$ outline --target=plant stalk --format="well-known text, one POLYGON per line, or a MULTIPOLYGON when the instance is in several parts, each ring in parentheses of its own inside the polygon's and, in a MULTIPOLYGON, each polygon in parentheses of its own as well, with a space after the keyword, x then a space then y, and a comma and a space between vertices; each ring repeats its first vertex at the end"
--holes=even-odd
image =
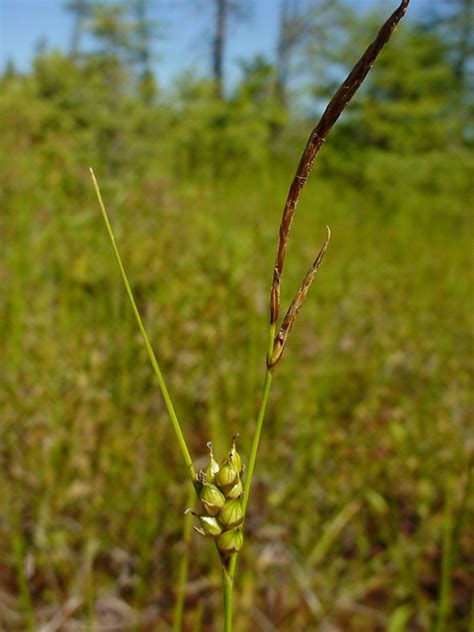
POLYGON ((231 558, 230 563, 222 562, 222 569, 223 590, 224 608, 224 632, 232 632, 232 607, 233 585, 235 562, 231 570, 232 562, 236 557, 235 553, 231 558))
MULTIPOLYGON (((267 365, 261 399, 257 415, 256 427, 253 440, 249 461, 247 467, 246 481, 244 487, 244 493, 242 503, 244 516, 245 516, 249 500, 249 496, 256 460, 259 443, 270 390, 271 386, 273 373, 272 368, 269 368, 269 361, 267 365)), ((271 360, 274 348, 274 339, 276 327, 276 323, 272 323, 269 328, 267 359, 271 360)))
POLYGON ((120 271, 137 323, 143 338, 146 349, 157 379, 179 446, 181 452, 189 475, 194 486, 196 481, 196 476, 192 460, 185 441, 178 418, 176 413, 166 384, 159 366, 157 359, 150 342, 136 303, 115 239, 111 224, 103 201, 98 183, 92 168, 90 168, 91 175, 101 211, 120 271))
POLYGON ((272 381, 273 374, 271 369, 266 370, 261 401, 258 412, 255 432, 250 455, 247 467, 242 504, 244 515, 246 514, 251 486, 254 472, 261 433, 269 395, 272 381))

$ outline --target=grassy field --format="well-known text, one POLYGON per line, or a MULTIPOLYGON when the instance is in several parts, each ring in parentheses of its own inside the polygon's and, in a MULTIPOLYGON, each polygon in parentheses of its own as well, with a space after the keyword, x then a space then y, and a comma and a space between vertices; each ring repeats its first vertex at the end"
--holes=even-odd
MULTIPOLYGON (((291 239, 282 289, 287 304, 330 224, 334 238, 275 376, 256 475, 236 589, 236 630, 404 631, 469 631, 474 626, 474 535, 472 531, 472 429, 469 418, 472 389, 472 235, 468 211, 473 201, 462 181, 456 189, 455 166, 446 165, 442 156, 426 164, 387 158, 385 181, 371 179, 382 158, 368 158, 364 181, 350 184, 317 169, 300 203, 291 239)), ((2 176, 1 329, 2 380, 0 387, 0 628, 7 630, 171 630, 179 565, 184 551, 182 532, 189 492, 175 439, 120 280, 84 164, 61 172, 52 157, 18 158, 2 176)), ((269 289, 281 210, 292 171, 273 165, 254 174, 215 182, 197 178, 180 181, 153 172, 117 178, 97 170, 123 256, 198 468, 204 463, 210 438, 220 455, 238 430, 244 462, 248 455, 264 370, 269 289)), ((187 630, 220 630, 220 585, 212 547, 193 534, 185 613, 187 630)))

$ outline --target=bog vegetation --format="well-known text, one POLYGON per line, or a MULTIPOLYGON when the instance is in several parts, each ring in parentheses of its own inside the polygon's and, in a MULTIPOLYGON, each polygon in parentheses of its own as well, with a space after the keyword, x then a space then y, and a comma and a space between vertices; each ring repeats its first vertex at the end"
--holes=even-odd
MULTIPOLYGON (((239 450, 245 462, 255 422, 267 345, 268 297, 279 220, 296 162, 324 102, 380 20, 351 11, 351 3, 282 3, 280 45, 276 61, 259 56, 242 61, 240 80, 230 87, 218 62, 210 79, 188 71, 166 88, 151 73, 150 43, 157 35, 145 12, 146 1, 105 4, 69 2, 78 23, 70 51, 38 50, 30 72, 19 73, 10 65, 0 78, 1 336, 2 379, 0 385, 0 628, 8 630, 165 630, 172 627, 184 561, 192 548, 185 594, 185 630, 219 630, 220 579, 206 543, 190 535, 183 509, 190 504, 186 474, 101 223, 87 169, 92 164, 101 182, 136 296, 192 448, 205 466, 208 440, 223 454, 233 433, 240 432, 239 450), (95 38, 87 50, 80 41, 86 32, 95 38)), ((294 329, 269 402, 235 595, 235 629, 454 632, 474 628, 474 554, 472 472, 473 447, 468 420, 472 374, 472 234, 469 222, 474 166, 468 22, 473 3, 458 1, 427 14, 414 13, 398 31, 325 146, 301 200, 290 243, 282 299, 288 304, 328 223, 333 235, 325 266, 294 329)), ((214 61, 220 60, 215 38, 214 61)))

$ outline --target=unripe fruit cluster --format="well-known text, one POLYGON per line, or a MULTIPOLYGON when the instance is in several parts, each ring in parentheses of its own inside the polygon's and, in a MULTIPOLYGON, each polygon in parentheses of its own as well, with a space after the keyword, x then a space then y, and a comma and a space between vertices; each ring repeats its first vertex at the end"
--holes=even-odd
POLYGON ((239 551, 243 544, 242 524, 244 516, 241 500, 243 493, 241 478, 243 468, 241 458, 236 449, 237 434, 232 439, 232 448, 220 465, 215 460, 211 443, 208 444, 210 459, 209 466, 198 474, 198 482, 200 486, 200 500, 204 514, 194 514, 199 520, 199 527, 195 526, 194 530, 202 535, 216 540, 219 551, 225 556, 239 551))

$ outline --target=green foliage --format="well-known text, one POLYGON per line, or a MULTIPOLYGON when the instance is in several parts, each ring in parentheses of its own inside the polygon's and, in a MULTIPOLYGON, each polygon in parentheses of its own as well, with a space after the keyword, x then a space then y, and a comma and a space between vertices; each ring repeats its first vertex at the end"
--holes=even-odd
POLYGON ((387 47, 377 72, 370 77, 368 87, 362 100, 360 117, 357 121, 358 134, 357 139, 369 145, 403 153, 414 152, 425 152, 435 149, 444 149, 449 143, 454 121, 449 111, 450 102, 449 96, 455 85, 455 79, 453 70, 445 58, 442 43, 435 34, 426 32, 419 27, 415 27, 401 29, 391 47, 387 47))
MULTIPOLYGON (((266 351, 267 299, 281 208, 293 170, 313 121, 291 120, 271 94, 275 70, 262 58, 243 64, 243 79, 226 101, 216 99, 210 82, 187 73, 168 91, 159 86, 147 102, 137 90, 137 69, 121 54, 67 56, 58 51, 40 53, 28 75, 9 72, 0 81, 0 219, 1 249, 0 346, 3 374, 0 390, 0 588, 8 606, 0 611, 0 627, 12 630, 44 625, 64 603, 74 611, 68 616, 96 630, 116 616, 123 629, 163 628, 171 621, 181 552, 182 511, 188 503, 185 476, 164 409, 115 267, 90 184, 88 167, 93 164, 101 180, 131 281, 194 454, 202 454, 210 437, 221 454, 232 431, 240 431, 239 451, 247 460, 266 351), (134 608, 114 610, 120 599, 134 608)), ((255 625, 255 607, 278 629, 405 630, 427 632, 437 623, 455 632, 467 629, 474 545, 468 519, 474 508, 470 479, 469 408, 472 386, 472 238, 469 227, 474 160, 467 141, 450 139, 459 114, 449 94, 457 79, 437 33, 404 27, 384 54, 368 85, 330 137, 301 203, 290 242, 284 301, 289 301, 329 223, 333 234, 332 245, 294 333, 269 401, 269 439, 263 442, 241 564, 242 582, 236 586, 237 624, 243 631, 255 625)), ((212 573, 206 545, 192 539, 190 598, 185 611, 186 626, 220 629, 212 617, 218 579, 212 573)))

